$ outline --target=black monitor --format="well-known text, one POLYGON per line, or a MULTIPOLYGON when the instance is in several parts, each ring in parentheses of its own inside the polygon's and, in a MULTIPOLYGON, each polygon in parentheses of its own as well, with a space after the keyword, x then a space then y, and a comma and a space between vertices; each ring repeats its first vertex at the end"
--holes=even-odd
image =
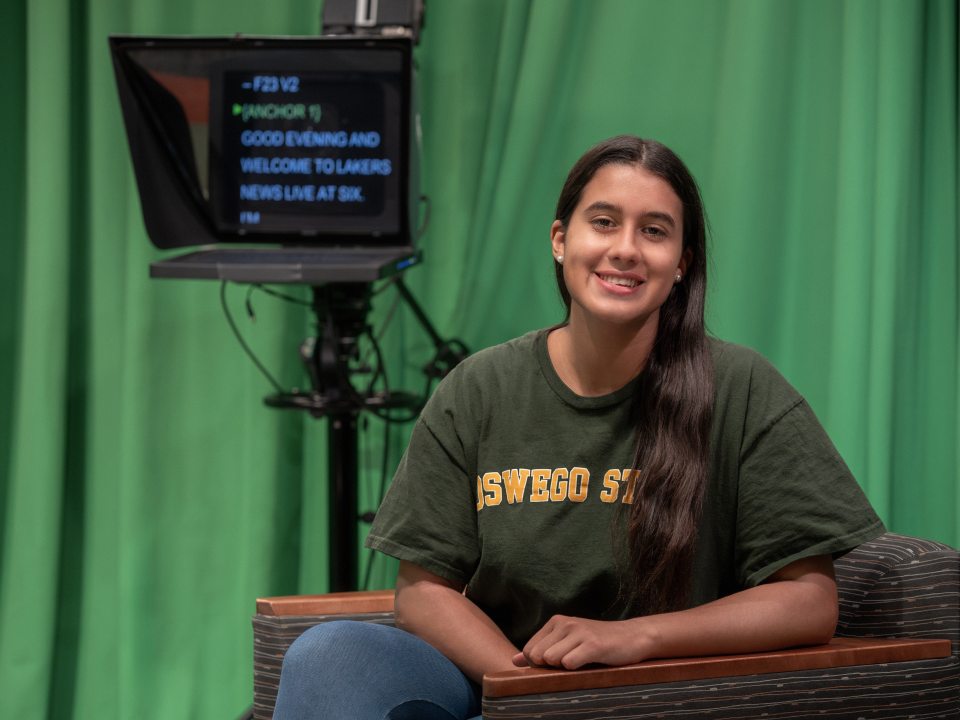
POLYGON ((411 40, 407 38, 261 38, 113 37, 110 42, 122 108, 147 231, 153 243, 160 248, 242 243, 311 247, 410 247, 418 200, 411 40))

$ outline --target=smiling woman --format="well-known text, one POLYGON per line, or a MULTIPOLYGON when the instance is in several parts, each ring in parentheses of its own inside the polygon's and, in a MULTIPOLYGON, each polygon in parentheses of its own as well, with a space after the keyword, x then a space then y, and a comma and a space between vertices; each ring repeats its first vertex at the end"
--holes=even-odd
POLYGON ((564 282, 572 299, 571 322, 577 325, 588 324, 622 334, 651 339, 655 333, 660 307, 685 269, 690 255, 683 247, 682 202, 664 180, 636 165, 618 163, 606 165, 597 171, 568 221, 555 220, 552 227, 552 244, 555 257, 564 259, 564 282))
POLYGON ((702 204, 697 184, 681 160, 662 143, 621 135, 591 148, 573 167, 559 196, 551 243, 555 256, 557 283, 568 310, 568 322, 546 338, 553 365, 565 384, 583 397, 610 394, 638 375, 635 469, 646 466, 640 477, 640 492, 656 501, 633 505, 628 542, 636 569, 628 585, 650 611, 679 606, 686 596, 698 515, 705 483, 708 435, 712 411, 713 371, 704 328, 706 238, 702 204))
POLYGON ((285 655, 275 718, 468 718, 479 714, 478 681, 488 673, 528 664, 575 668, 591 663, 622 665, 650 658, 757 651, 825 642, 836 628, 837 604, 832 558, 882 533, 883 527, 803 399, 767 362, 750 350, 710 338, 705 334, 706 240, 702 205, 696 183, 679 158, 663 144, 622 135, 591 148, 571 170, 560 195, 550 235, 559 288, 567 306, 566 321, 478 353, 459 365, 440 385, 420 418, 366 543, 400 560, 395 609, 398 628, 334 622, 315 626, 294 643, 285 655))

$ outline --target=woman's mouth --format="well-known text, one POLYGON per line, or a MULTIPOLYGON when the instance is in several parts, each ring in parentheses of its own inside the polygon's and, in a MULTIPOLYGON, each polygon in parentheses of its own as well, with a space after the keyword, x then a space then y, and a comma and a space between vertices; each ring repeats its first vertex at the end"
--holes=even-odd
POLYGON ((638 286, 641 282, 639 279, 622 276, 597 273, 599 279, 606 283, 626 288, 633 288, 638 286))

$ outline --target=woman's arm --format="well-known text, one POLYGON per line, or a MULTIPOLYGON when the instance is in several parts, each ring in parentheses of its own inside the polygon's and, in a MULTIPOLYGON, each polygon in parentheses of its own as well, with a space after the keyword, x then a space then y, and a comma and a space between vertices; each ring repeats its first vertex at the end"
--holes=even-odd
POLYGON ((513 659, 516 665, 545 665, 574 669, 589 663, 623 665, 654 658, 745 653, 824 643, 832 637, 837 624, 838 602, 831 556, 817 556, 796 561, 777 572, 762 584, 689 610, 617 621, 600 621, 558 616, 551 618, 513 659))
POLYGON ((463 587, 431 573, 412 563, 401 561, 396 584, 395 613, 397 626, 416 635, 436 648, 459 667, 469 677, 479 684, 485 673, 514 669, 512 658, 519 652, 487 615, 462 594, 463 587))

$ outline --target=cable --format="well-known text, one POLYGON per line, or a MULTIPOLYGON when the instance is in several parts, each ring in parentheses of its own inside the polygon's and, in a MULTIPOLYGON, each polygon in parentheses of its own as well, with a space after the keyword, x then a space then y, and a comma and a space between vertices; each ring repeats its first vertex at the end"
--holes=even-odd
MULTIPOLYGON (((361 395, 349 380, 349 371, 346 362, 337 361, 334 367, 340 386, 350 397, 358 407, 389 423, 407 423, 416 419, 426 399, 425 397, 417 404, 417 408, 408 415, 401 417, 393 417, 389 408, 378 408, 367 405, 365 396, 361 395)), ((371 330, 367 328, 363 333, 370 341, 374 352, 377 358, 377 369, 373 375, 383 377, 384 385, 384 396, 389 397, 389 384, 386 374, 386 366, 380 346, 371 330)), ((332 319, 327 317, 327 332, 332 332, 332 319)), ((372 382, 366 391, 368 397, 373 388, 372 382)))
POLYGON ((376 288, 371 290, 370 296, 373 297, 381 293, 396 283, 399 279, 399 275, 396 275, 386 279, 380 286, 376 288))
POLYGON ((429 225, 431 213, 431 202, 429 196, 425 195, 420 195, 420 201, 424 204, 425 208, 423 221, 417 231, 417 235, 416 236, 418 240, 424 235, 429 225))
POLYGON ((259 360, 253 352, 242 336, 230 311, 226 299, 226 291, 227 281, 223 280, 221 284, 220 293, 220 297, 221 305, 228 323, 242 349, 272 386, 278 394, 283 394, 284 390, 280 384, 259 360))
MULTIPOLYGON (((374 388, 378 380, 383 376, 385 387, 387 384, 385 367, 379 360, 380 356, 378 355, 378 361, 375 369, 371 374, 370 380, 367 386, 366 392, 368 396, 374 392, 374 388)), ((368 366, 369 360, 371 354, 376 354, 376 339, 368 329, 365 333, 370 339, 371 346, 365 353, 361 360, 361 367, 368 366)))
POLYGON ((382 338, 385 334, 391 322, 402 299, 402 295, 396 294, 394 299, 385 316, 380 330, 378 334, 378 338, 382 338))
MULTIPOLYGON (((377 337, 373 334, 372 330, 368 328, 365 334, 369 339, 371 348, 367 353, 371 352, 376 356, 377 366, 373 379, 382 378, 383 382, 384 393, 389 396, 389 380, 387 374, 386 366, 384 362, 382 352, 377 337)), ((368 393, 373 390, 374 384, 372 380, 368 389, 368 393)))
MULTIPOLYGON (((398 295, 396 295, 385 316, 380 329, 376 336, 369 335, 372 341, 383 337, 390 324, 402 298, 398 295)), ((372 293, 371 297, 394 285, 396 278, 393 278, 372 293)), ((361 364, 368 364, 370 355, 376 349, 371 346, 360 359, 361 364)), ((368 386, 368 393, 371 391, 376 378, 376 373, 368 386)), ((379 369, 383 365, 378 365, 378 373, 379 369)))
POLYGON ((245 308, 249 317, 251 321, 255 321, 256 318, 252 303, 251 297, 253 292, 254 287, 251 285, 248 286, 245 298, 245 308))

